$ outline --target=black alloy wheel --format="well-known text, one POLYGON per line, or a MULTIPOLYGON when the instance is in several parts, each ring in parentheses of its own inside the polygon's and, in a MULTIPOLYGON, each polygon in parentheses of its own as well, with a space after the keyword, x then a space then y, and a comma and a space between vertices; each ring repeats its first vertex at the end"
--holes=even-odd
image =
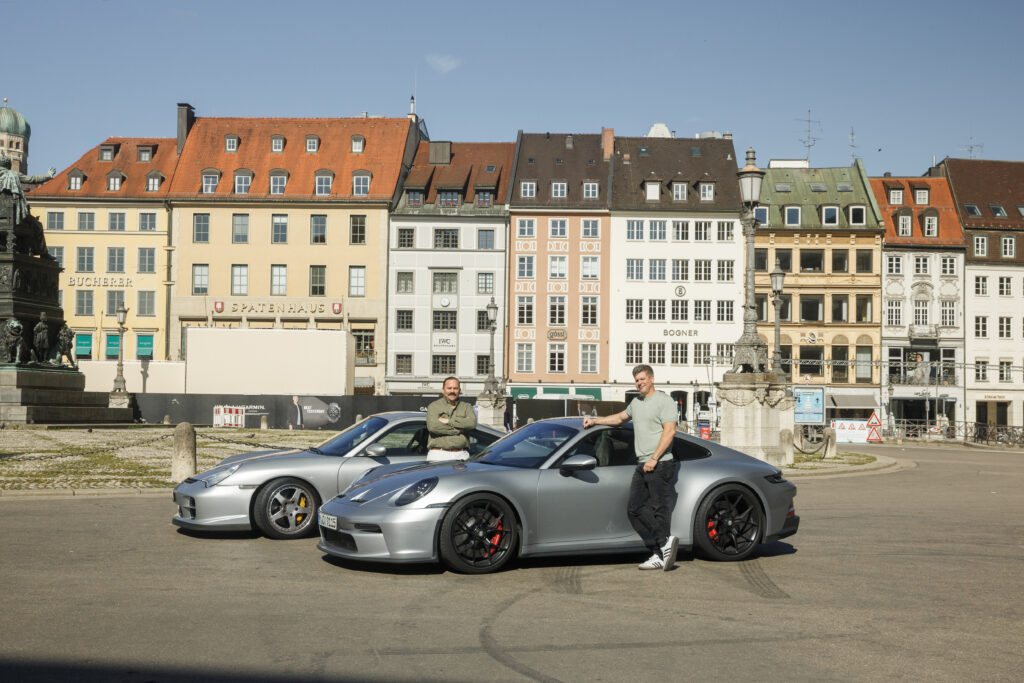
POLYGON ((256 526, 267 536, 274 539, 290 539, 308 536, 317 530, 316 517, 320 502, 315 489, 307 483, 295 478, 279 478, 270 482, 261 489, 255 500, 254 515, 256 526))
POLYGON ((737 484, 725 484, 714 489, 699 506, 694 525, 694 537, 698 548, 710 559, 718 561, 736 561, 745 559, 754 553, 763 535, 764 517, 759 502, 750 490, 737 484))
POLYGON ((441 528, 439 544, 440 556, 445 565, 457 573, 480 574, 496 571, 506 564, 515 554, 518 532, 515 516, 507 502, 495 495, 482 493, 469 496, 456 502, 445 517, 441 528))

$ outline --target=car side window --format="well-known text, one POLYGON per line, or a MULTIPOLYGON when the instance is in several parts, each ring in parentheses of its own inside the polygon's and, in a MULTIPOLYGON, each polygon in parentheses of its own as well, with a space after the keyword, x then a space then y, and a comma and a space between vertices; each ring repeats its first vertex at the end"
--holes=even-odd
POLYGON ((677 461, 690 461, 704 458, 709 456, 710 452, 705 448, 697 444, 692 443, 681 437, 675 437, 673 445, 673 458, 677 461))
POLYGON ((588 455, 596 458, 599 467, 616 466, 637 466, 633 442, 633 434, 631 430, 613 428, 604 430, 597 430, 588 434, 578 442, 563 456, 562 460, 573 455, 588 455))
POLYGON ((481 452, 500 437, 499 436, 476 430, 471 430, 467 435, 469 442, 469 446, 468 450, 471 456, 481 452))
POLYGON ((426 454, 426 427, 424 421, 403 422, 381 437, 374 443, 386 447, 388 456, 426 454))

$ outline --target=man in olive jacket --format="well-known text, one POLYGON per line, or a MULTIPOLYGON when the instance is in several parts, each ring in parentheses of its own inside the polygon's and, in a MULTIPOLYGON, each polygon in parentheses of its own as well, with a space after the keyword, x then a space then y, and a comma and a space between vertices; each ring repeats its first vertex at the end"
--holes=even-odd
POLYGON ((428 405, 426 422, 429 435, 427 461, 434 461, 458 459, 463 461, 469 458, 469 440, 466 433, 477 426, 476 416, 471 406, 467 403, 459 401, 461 386, 457 377, 447 377, 443 382, 442 397, 428 405))

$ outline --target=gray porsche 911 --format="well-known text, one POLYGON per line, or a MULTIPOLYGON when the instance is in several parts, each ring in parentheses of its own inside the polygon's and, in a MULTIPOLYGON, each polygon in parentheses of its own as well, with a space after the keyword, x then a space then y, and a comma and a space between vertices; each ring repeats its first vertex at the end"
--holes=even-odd
MULTIPOLYGON (((632 426, 582 428, 582 418, 558 418, 533 422, 508 435, 470 461, 375 468, 319 509, 320 551, 342 558, 383 562, 441 562, 453 570, 465 573, 485 573, 500 569, 514 557, 644 551, 642 543, 627 519, 626 506, 630 482, 635 466, 632 426)), ((800 524, 793 505, 796 487, 771 465, 715 443, 677 432, 673 449, 678 497, 671 528, 683 547, 694 548, 712 560, 741 560, 753 555, 759 544, 793 535, 800 524)))
MULTIPOLYGON (((381 465, 408 464, 425 461, 427 452, 426 415, 421 412, 390 412, 370 416, 316 446, 305 449, 248 452, 227 457, 212 469, 188 478, 175 488, 173 495, 178 511, 171 521, 177 526, 193 530, 230 531, 257 528, 270 538, 283 539, 306 536, 316 532, 315 513, 321 501, 330 499, 370 469, 381 465)), ((471 455, 480 452, 503 435, 500 431, 482 425, 468 433, 471 455)))

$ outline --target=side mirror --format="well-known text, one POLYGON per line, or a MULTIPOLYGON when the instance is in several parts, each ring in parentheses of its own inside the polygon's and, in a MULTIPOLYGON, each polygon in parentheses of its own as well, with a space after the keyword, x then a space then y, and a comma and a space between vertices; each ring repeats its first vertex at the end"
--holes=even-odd
POLYGON ((366 447, 363 454, 370 457, 385 457, 387 454, 387 448, 380 444, 373 444, 366 447))
POLYGON ((576 472, 595 469, 598 463, 596 458, 589 455, 578 454, 569 457, 560 464, 559 473, 563 476, 567 477, 576 472))

